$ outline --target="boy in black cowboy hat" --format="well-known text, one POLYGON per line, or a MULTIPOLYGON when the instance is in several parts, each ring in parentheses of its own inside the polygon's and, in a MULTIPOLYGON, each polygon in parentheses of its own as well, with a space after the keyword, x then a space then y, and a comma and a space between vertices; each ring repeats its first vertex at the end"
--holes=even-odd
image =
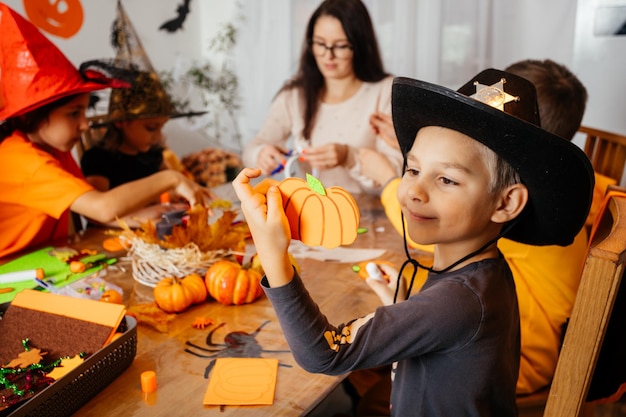
MULTIPOLYGON (((457 92, 436 85, 400 77, 393 84, 392 103, 394 126, 405 161, 405 171, 398 193, 409 236, 419 244, 434 244, 434 263, 420 292, 403 302, 378 308, 374 313, 339 326, 332 326, 316 307, 290 263, 287 252, 290 233, 278 190, 271 186, 264 197, 250 186, 250 180, 261 175, 258 170, 244 169, 233 183, 265 271, 264 288, 276 311, 297 363, 312 372, 335 374, 394 363, 391 409, 392 416, 516 416, 515 389, 519 366, 520 338, 518 305, 511 271, 495 244, 500 237, 534 245, 569 244, 585 222, 592 195, 593 171, 590 163, 580 148, 538 127, 539 123, 534 86, 528 81, 497 70, 484 70, 457 92), (339 339, 326 339, 326 334, 349 335, 339 339)), ((421 267, 414 259, 406 262, 421 267)))

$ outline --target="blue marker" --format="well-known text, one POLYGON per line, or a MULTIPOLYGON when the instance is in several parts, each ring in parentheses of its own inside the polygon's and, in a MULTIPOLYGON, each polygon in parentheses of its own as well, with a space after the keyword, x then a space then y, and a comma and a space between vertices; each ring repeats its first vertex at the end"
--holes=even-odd
POLYGON ((270 174, 271 176, 276 174, 280 172, 284 169, 284 164, 280 163, 270 174))

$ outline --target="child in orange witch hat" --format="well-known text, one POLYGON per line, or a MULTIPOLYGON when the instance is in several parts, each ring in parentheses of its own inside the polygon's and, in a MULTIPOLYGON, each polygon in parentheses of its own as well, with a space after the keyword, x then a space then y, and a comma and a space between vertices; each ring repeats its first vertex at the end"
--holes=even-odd
POLYGON ((0 231, 0 258, 31 246, 43 244, 69 234, 69 210, 103 223, 112 221, 142 207, 165 191, 174 190, 191 204, 203 204, 210 199, 209 190, 194 183, 179 172, 167 170, 107 192, 96 191, 84 178, 70 152, 88 126, 85 112, 88 105, 90 92, 111 87, 122 87, 121 83, 90 70, 78 71, 56 46, 41 34, 36 27, 6 5, 0 2, 0 111, 0 231))

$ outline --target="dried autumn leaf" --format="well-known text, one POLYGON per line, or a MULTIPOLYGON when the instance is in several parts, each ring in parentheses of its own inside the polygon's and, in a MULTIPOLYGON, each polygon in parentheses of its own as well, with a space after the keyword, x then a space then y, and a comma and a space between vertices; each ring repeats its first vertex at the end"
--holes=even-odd
POLYGON ((138 238, 148 243, 154 243, 166 249, 184 248, 191 243, 196 245, 201 252, 220 250, 244 251, 245 247, 245 240, 250 233, 246 223, 232 224, 237 216, 237 212, 230 210, 223 211, 222 216, 213 223, 209 223, 209 213, 211 209, 201 206, 195 206, 187 211, 188 218, 184 226, 174 226, 170 235, 161 241, 158 237, 155 225, 150 221, 140 224, 140 229, 132 230, 123 221, 119 221, 123 230, 122 235, 129 239, 138 238))

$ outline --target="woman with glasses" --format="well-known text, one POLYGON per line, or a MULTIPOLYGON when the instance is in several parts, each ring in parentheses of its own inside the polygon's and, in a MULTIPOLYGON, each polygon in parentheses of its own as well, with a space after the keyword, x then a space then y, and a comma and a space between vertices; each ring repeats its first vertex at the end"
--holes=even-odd
POLYGON ((326 0, 313 13, 307 26, 298 70, 294 77, 286 82, 274 99, 265 122, 258 134, 246 145, 243 154, 244 165, 261 169, 266 176, 281 172, 289 155, 298 155, 302 168, 316 176, 327 186, 340 186, 353 193, 378 192, 382 185, 362 174, 358 154, 359 148, 369 148, 383 155, 401 175, 402 155, 378 136, 370 121, 371 116, 391 113, 390 95, 393 76, 385 72, 372 23, 365 5, 359 0, 326 0))

